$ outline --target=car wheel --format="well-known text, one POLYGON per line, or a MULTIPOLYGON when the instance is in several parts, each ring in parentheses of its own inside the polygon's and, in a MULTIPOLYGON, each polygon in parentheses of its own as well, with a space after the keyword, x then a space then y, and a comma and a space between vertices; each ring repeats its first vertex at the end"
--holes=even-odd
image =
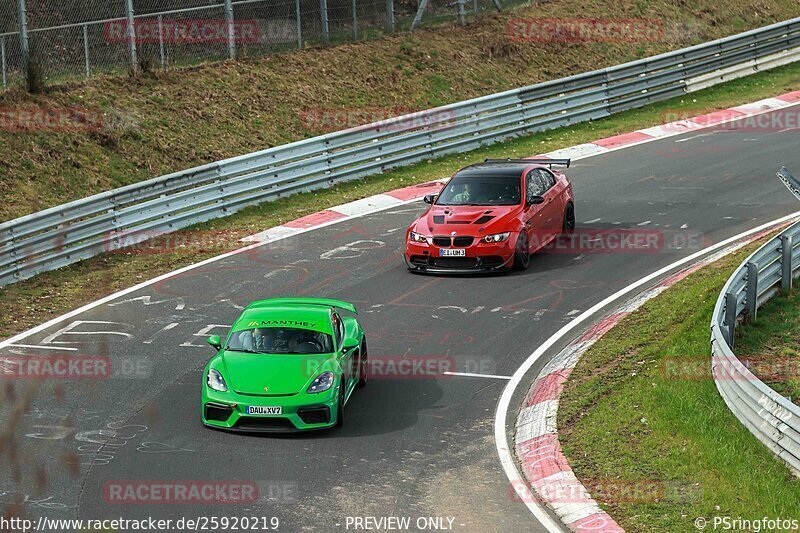
POLYGON ((367 344, 366 339, 362 342, 359 364, 360 364, 359 380, 357 386, 360 388, 366 386, 368 378, 368 357, 367 344))
POLYGON ((517 240, 516 250, 514 256, 513 269, 519 271, 523 271, 528 268, 530 261, 530 257, 527 234, 523 232, 520 235, 517 240))
POLYGON ((337 418, 336 427, 340 427, 344 425, 344 411, 345 405, 346 383, 343 377, 341 383, 339 396, 337 408, 337 418))
POLYGON ((570 235, 574 232, 575 228, 575 216, 574 205, 570 202, 565 208, 563 224, 562 225, 562 234, 566 235, 570 235))

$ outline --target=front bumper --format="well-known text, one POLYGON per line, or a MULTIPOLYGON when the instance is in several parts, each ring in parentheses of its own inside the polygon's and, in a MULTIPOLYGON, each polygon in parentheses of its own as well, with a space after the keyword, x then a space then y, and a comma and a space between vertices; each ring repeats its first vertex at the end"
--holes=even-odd
POLYGON ((465 252, 465 257, 440 257, 440 250, 447 248, 462 248, 460 247, 441 247, 431 244, 407 242, 404 257, 408 269, 412 271, 436 273, 465 274, 502 271, 507 269, 512 265, 514 256, 516 238, 513 236, 506 241, 499 243, 483 243, 476 238, 476 243, 463 248, 465 252))
POLYGON ((282 433, 331 428, 336 425, 338 416, 338 385, 323 393, 317 394, 298 393, 290 396, 259 396, 239 394, 233 391, 223 392, 215 391, 204 385, 203 389, 201 409, 202 423, 208 427, 227 431, 251 433, 282 433), (260 406, 281 407, 282 415, 263 415, 257 416, 245 414, 247 406, 260 406))

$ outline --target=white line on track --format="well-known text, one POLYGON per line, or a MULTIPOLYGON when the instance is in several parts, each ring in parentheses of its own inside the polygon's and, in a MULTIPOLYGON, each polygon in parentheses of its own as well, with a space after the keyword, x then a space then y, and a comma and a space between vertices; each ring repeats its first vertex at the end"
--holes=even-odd
POLYGON ((512 376, 506 376, 487 374, 454 372, 446 371, 442 374, 453 376, 471 377, 484 378, 490 378, 497 379, 510 380, 512 376))
POLYGON ((748 236, 800 217, 800 211, 794 213, 736 235, 706 248, 662 268, 615 292, 591 307, 565 325, 536 349, 515 372, 504 389, 496 410, 494 431, 496 448, 505 473, 518 495, 525 503, 536 519, 551 532, 560 532, 564 529, 550 516, 541 504, 525 496, 523 487, 527 486, 518 469, 508 443, 506 423, 511 400, 517 388, 531 367, 556 343, 596 313, 620 298, 673 270, 748 236))
POLYGON ((6 344, 1 347, 14 347, 21 348, 42 349, 47 350, 70 351, 78 351, 77 348, 57 346, 34 345, 24 344, 6 344))

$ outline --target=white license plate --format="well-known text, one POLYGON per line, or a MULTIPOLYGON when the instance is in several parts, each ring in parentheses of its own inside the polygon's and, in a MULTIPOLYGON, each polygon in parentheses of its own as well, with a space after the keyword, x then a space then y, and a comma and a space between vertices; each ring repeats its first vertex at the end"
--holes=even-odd
POLYGON ((440 249, 440 257, 465 257, 466 253, 466 249, 440 249))
POLYGON ((282 407, 278 406, 247 406, 246 414, 251 415, 282 415, 282 407))

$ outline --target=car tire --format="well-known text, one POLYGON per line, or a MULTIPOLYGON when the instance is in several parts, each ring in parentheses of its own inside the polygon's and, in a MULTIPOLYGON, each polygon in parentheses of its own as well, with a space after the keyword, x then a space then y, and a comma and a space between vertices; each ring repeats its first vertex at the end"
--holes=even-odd
POLYGON ((573 235, 575 228, 575 212, 573 203, 568 203, 565 209, 564 213, 564 217, 562 225, 562 234, 568 236, 573 235))
POLYGON ((515 249, 513 264, 513 269, 517 271, 524 271, 528 268, 530 261, 530 255, 528 247, 527 233, 521 232, 517 240, 516 251, 515 249))
POLYGON ((344 425, 344 411, 345 405, 346 383, 342 376, 339 396, 337 404, 337 421, 334 427, 340 427, 344 425))
POLYGON ((360 389, 366 386, 368 379, 368 352, 366 339, 364 339, 362 343, 360 354, 359 365, 360 365, 359 378, 357 385, 360 389))

